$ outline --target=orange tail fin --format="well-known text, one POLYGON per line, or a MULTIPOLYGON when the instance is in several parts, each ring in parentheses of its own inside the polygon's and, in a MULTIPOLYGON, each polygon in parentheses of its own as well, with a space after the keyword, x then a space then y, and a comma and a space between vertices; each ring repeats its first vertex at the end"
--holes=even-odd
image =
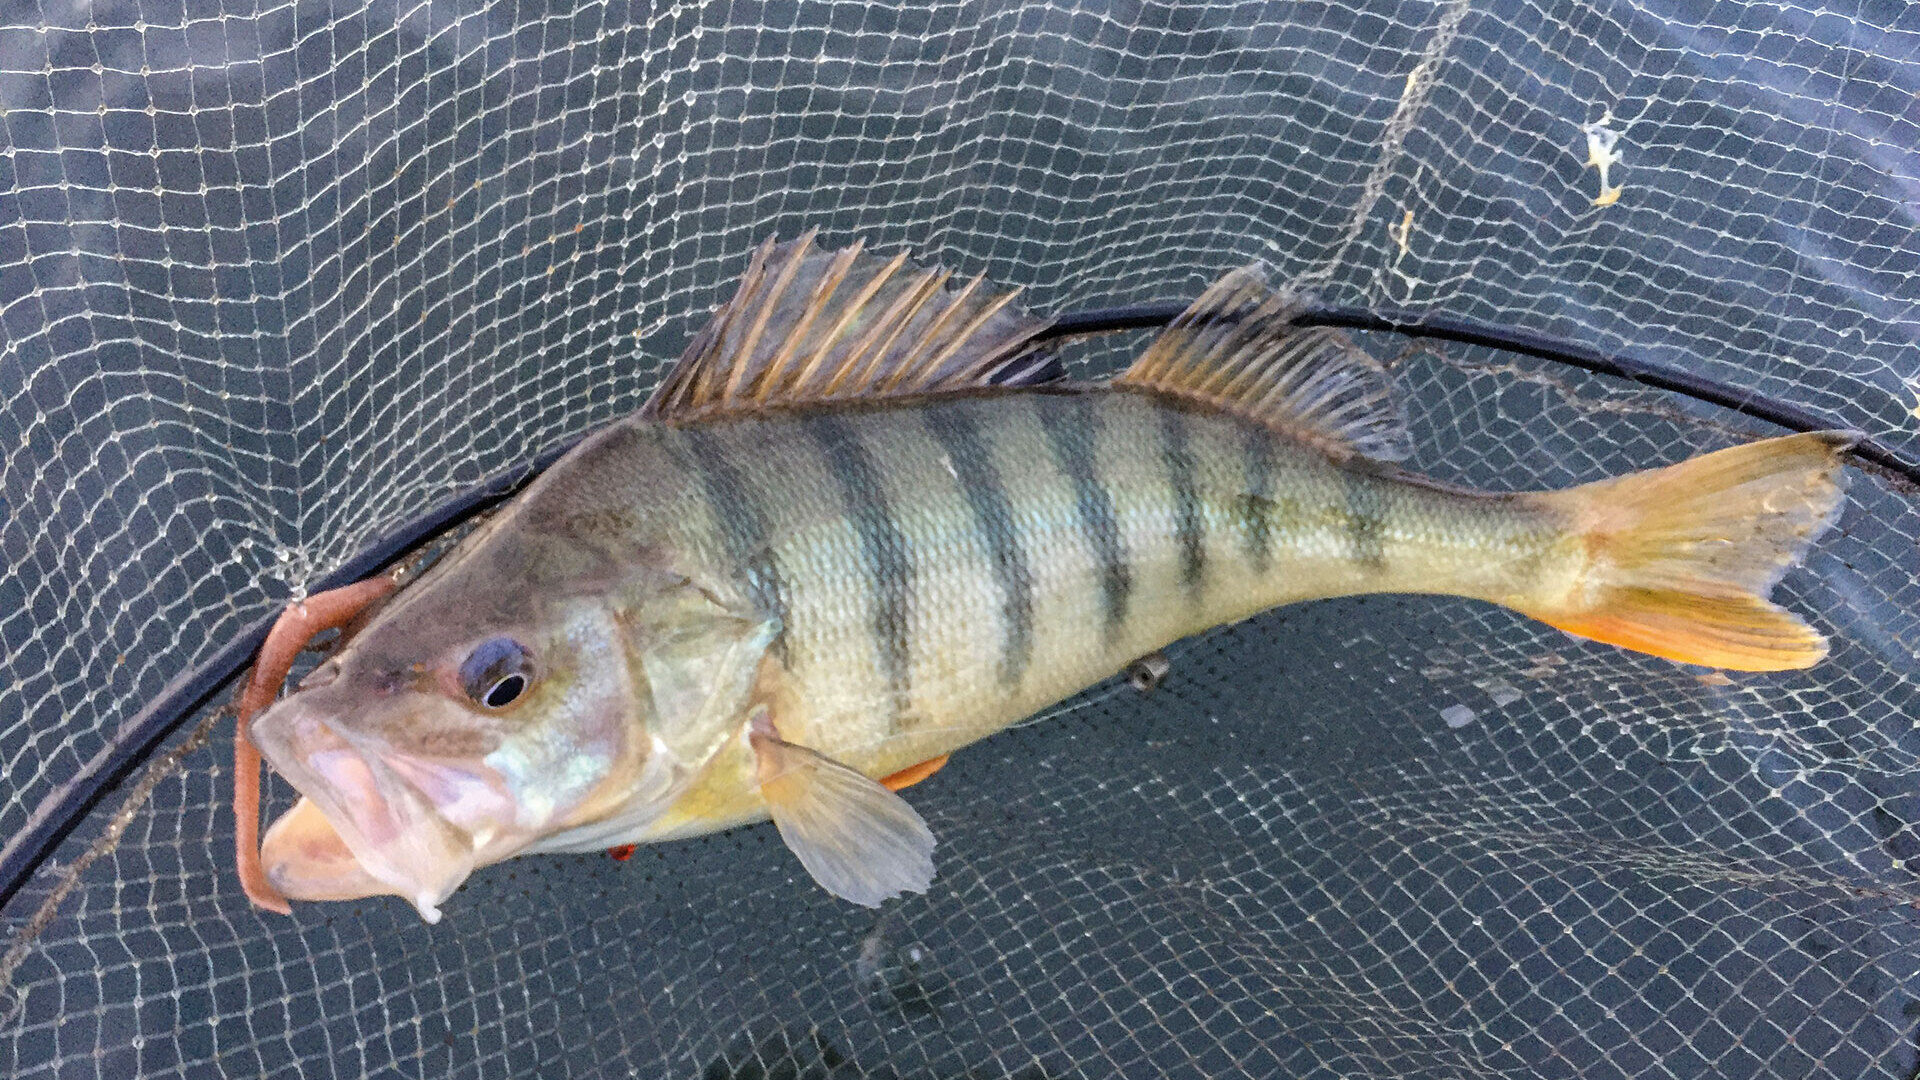
POLYGON ((1570 590, 1524 613, 1574 634, 1687 663, 1744 671, 1786 670, 1812 666, 1828 653, 1825 638, 1793 613, 1766 600, 1769 591, 1836 517, 1844 489, 1840 455, 1861 437, 1853 432, 1819 432, 1771 439, 1713 453, 1670 466, 1541 496, 1567 513, 1585 538, 1589 562, 1570 590))

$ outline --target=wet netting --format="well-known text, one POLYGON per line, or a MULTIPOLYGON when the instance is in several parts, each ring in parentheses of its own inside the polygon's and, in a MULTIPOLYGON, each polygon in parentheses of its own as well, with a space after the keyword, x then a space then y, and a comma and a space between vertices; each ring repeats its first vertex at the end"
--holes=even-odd
MULTIPOLYGON (((675 3, 14 0, 0 6, 0 653, 0 1073, 23 1076, 784 1077, 1911 1077, 1920 1066, 1920 587, 1914 579, 1920 428, 1920 13, 1901 4, 1163 3, 675 3), (1854 426, 1872 435, 1840 525, 1776 594, 1834 638, 1833 656, 1805 673, 1725 676, 1595 645, 1464 599, 1379 597, 1291 607, 1179 644, 1157 690, 1115 679, 970 750, 909 794, 940 840, 934 889, 872 913, 828 898, 764 825, 635 854, 528 857, 479 872, 430 927, 399 899, 296 905, 291 920, 251 910, 232 872, 230 677, 289 598, 367 574, 582 433, 636 408, 765 238, 813 228, 1025 288, 1033 309, 1058 314, 1186 302, 1221 270, 1259 258, 1351 325, 1407 390, 1420 471, 1496 490, 1568 485, 1799 426, 1854 426), (1425 318, 1474 330, 1448 339, 1379 327, 1425 318)), ((1114 371, 1146 338, 1137 331, 1082 340, 1063 354, 1082 374, 1114 371)))

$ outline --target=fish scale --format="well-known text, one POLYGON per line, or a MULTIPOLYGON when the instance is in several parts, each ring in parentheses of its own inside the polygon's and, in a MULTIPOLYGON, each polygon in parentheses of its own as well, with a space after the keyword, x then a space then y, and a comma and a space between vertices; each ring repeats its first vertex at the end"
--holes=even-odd
POLYGON ((965 534, 983 549, 985 574, 979 581, 992 581, 1000 596, 1001 651, 998 682, 1004 687, 1018 687, 1031 661, 1033 645, 1033 578, 1022 536, 1023 519, 1015 514, 1002 473, 971 409, 966 408, 918 409, 919 418, 929 435, 939 444, 941 454, 971 512, 971 530, 965 534))
MULTIPOLYGON (((1185 403, 1140 392, 1086 388, 1026 395, 936 398, 879 409, 853 407, 715 422, 695 430, 659 429, 663 437, 725 446, 725 460, 700 478, 702 489, 732 491, 710 516, 764 520, 776 572, 790 592, 783 623, 789 673, 804 704, 809 744, 866 772, 892 771, 980 738, 1123 668, 1129 661, 1197 631, 1308 597, 1371 591, 1461 591, 1446 567, 1552 543, 1562 525, 1542 507, 1417 484, 1335 464, 1229 415, 1200 415, 1185 403), (1259 496, 1274 487, 1290 493, 1283 500, 1259 496), (1265 444, 1257 456, 1240 452, 1251 441, 1265 444), (750 472, 731 463, 757 460, 750 472)), ((1486 573, 1480 592, 1512 591, 1520 585, 1486 573)), ((737 560, 723 571, 744 582, 753 568, 737 560)))

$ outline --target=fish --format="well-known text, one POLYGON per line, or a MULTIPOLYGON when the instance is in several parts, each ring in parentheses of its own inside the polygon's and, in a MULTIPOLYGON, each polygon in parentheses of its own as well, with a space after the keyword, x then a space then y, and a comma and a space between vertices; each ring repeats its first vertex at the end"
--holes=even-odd
POLYGON ((1398 466, 1414 449, 1393 373, 1339 330, 1302 324, 1305 302, 1254 265, 1226 272, 1112 380, 1073 381, 1043 339, 1049 323, 983 283, 851 247, 825 251, 811 234, 755 250, 739 284, 638 411, 588 437, 431 568, 366 616, 351 637, 253 722, 246 736, 300 795, 260 841, 260 868, 284 896, 307 901, 398 895, 431 922, 475 870, 524 853, 590 851, 701 835, 770 820, 811 878, 830 894, 866 907, 932 887, 935 837, 901 792, 959 751, 1193 634, 1299 601, 1372 593, 1438 593, 1497 605, 1585 638, 1689 664, 1750 672, 1812 666, 1829 647, 1816 628, 1766 597, 1840 513, 1852 431, 1781 436, 1559 491, 1481 492, 1427 478, 1398 466))

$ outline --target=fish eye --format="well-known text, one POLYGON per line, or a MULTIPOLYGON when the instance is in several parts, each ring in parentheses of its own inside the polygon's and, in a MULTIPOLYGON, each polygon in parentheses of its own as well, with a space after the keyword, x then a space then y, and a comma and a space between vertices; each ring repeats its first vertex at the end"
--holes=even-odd
POLYGON ((461 666, 460 673, 462 688, 470 699, 490 709, 501 709, 511 704, 523 694, 531 683, 533 672, 530 652, 518 642, 508 636, 485 640, 473 649, 461 666))

